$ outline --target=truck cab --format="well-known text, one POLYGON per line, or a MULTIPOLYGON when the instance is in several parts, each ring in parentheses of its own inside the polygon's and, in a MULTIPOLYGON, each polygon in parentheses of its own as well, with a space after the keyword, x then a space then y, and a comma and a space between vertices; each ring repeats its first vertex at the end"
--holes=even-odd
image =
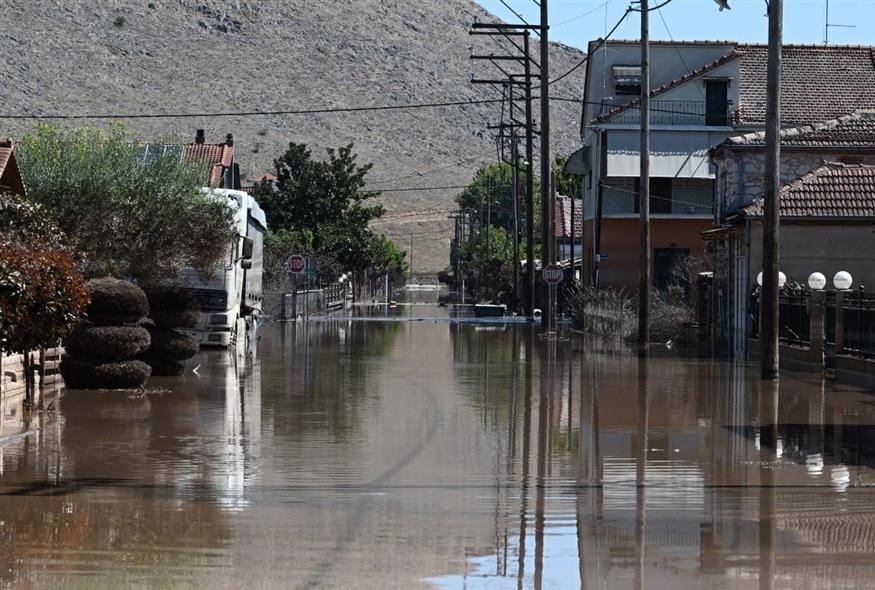
POLYGON ((201 306, 200 319, 196 327, 182 331, 197 340, 202 346, 221 347, 234 347, 241 352, 247 350, 250 342, 254 337, 263 304, 262 280, 263 276, 263 250, 264 234, 267 228, 265 214, 256 201, 246 192, 229 189, 206 189, 201 189, 213 198, 225 200, 234 213, 235 236, 228 246, 226 256, 219 261, 212 275, 207 277, 202 276, 193 269, 185 269, 182 279, 182 286, 192 290, 198 296, 201 306))

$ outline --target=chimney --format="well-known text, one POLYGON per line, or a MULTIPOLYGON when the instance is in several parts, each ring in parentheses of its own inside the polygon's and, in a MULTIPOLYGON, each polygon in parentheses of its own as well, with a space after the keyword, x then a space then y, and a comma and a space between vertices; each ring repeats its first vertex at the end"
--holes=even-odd
POLYGON ((234 145, 234 141, 233 134, 229 133, 226 136, 225 144, 228 146, 232 146, 234 145))
POLYGON ((205 134, 203 129, 199 129, 196 131, 195 144, 204 144, 205 142, 205 134))

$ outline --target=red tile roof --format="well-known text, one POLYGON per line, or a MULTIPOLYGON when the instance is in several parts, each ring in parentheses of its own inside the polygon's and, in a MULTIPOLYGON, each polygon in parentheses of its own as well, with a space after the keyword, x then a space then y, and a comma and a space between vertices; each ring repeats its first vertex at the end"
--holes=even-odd
POLYGON ((555 203, 554 214, 554 233, 555 237, 562 239, 582 239, 583 218, 582 201, 578 199, 575 200, 574 215, 574 237, 572 238, 571 202, 571 198, 566 196, 557 196, 555 203))
MULTIPOLYGON (((869 46, 811 45, 785 45, 782 54, 782 83, 781 118, 784 126, 794 126, 837 118, 860 109, 875 108, 875 48, 869 46)), ((739 78, 740 96, 736 122, 741 125, 761 126, 765 123, 767 75, 767 45, 739 45, 738 50, 744 55, 740 63, 739 78)))
MULTIPOLYGON (((875 166, 862 164, 852 165, 837 163, 825 163, 821 167, 785 185, 781 188, 779 211, 780 217, 825 218, 870 218, 875 224, 875 166)), ((758 217, 764 215, 763 200, 759 199, 742 210, 743 215, 758 217)))
POLYGON ((0 192, 9 191, 18 194, 25 194, 25 187, 14 154, 14 142, 10 139, 0 139, 0 192))
POLYGON ((220 144, 202 144, 194 143, 183 146, 182 160, 187 162, 201 163, 209 167, 209 186, 214 187, 218 187, 221 182, 222 176, 225 169, 233 164, 234 146, 226 143, 220 144))
MULTIPOLYGON (((869 148, 875 150, 875 110, 860 110, 852 114, 828 121, 811 125, 806 125, 782 130, 780 134, 782 147, 836 147, 869 148)), ((728 138, 722 145, 728 147, 763 147, 765 143, 765 132, 754 132, 728 138)))

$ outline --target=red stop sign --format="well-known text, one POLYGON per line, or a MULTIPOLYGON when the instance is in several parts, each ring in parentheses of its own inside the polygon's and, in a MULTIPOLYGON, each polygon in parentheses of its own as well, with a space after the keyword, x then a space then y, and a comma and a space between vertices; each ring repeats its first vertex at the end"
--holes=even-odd
POLYGON ((548 265, 543 269, 542 274, 543 280, 549 284, 555 284, 561 282, 563 278, 563 272, 561 268, 557 265, 548 265))
POLYGON ((290 272, 295 273, 303 273, 305 270, 305 257, 298 255, 293 255, 288 259, 287 263, 287 267, 290 272))

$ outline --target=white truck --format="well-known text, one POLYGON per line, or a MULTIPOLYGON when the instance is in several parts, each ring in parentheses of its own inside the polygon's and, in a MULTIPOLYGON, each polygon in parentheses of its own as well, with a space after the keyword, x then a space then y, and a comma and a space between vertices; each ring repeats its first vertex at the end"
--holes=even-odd
POLYGON ((256 201, 246 192, 228 189, 205 189, 204 192, 217 199, 225 199, 234 212, 235 237, 229 245, 226 257, 218 263, 214 273, 208 277, 201 276, 193 269, 185 269, 182 280, 182 286, 195 292, 201 302, 201 313, 198 325, 183 332, 194 338, 203 346, 227 347, 236 349, 239 354, 248 351, 256 333, 258 320, 262 312, 263 244, 264 234, 267 228, 265 214, 256 201))

